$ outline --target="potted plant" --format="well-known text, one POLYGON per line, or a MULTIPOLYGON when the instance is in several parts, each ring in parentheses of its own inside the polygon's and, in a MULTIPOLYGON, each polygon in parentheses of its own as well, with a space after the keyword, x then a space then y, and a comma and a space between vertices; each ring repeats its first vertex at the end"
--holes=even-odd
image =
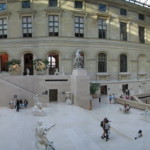
POLYGON ((18 59, 13 59, 7 62, 7 63, 10 73, 12 74, 16 73, 14 74, 19 74, 20 68, 20 60, 18 59))
POLYGON ((33 60, 34 71, 35 69, 38 73, 39 74, 43 73, 47 68, 48 63, 49 63, 47 59, 37 59, 33 60))
POLYGON ((97 97, 96 91, 99 90, 100 86, 100 84, 98 83, 90 83, 90 93, 94 99, 95 98, 97 97))

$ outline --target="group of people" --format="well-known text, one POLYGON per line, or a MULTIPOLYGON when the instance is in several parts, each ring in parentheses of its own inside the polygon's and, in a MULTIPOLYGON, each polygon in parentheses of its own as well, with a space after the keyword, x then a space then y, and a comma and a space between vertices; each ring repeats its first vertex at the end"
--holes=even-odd
POLYGON ((110 121, 106 118, 104 118, 102 122, 101 120, 101 124, 100 124, 103 130, 103 133, 101 137, 102 139, 106 139, 106 141, 108 141, 110 132, 110 122, 109 124, 110 121))
MULTIPOLYGON (((107 142, 109 140, 110 130, 111 127, 109 122, 111 122, 106 118, 105 118, 101 121, 100 126, 101 126, 103 130, 103 134, 102 134, 101 138, 106 140, 107 142)), ((142 130, 139 130, 135 138, 134 137, 135 140, 142 137, 143 135, 142 130)))
POLYGON ((20 109, 23 108, 27 108, 28 102, 29 101, 25 99, 24 102, 21 98, 20 100, 18 99, 14 100, 12 100, 9 102, 9 106, 11 109, 15 109, 16 107, 16 110, 18 113, 20 109))
POLYGON ((124 106, 124 112, 129 112, 130 109, 130 105, 125 103, 124 106))

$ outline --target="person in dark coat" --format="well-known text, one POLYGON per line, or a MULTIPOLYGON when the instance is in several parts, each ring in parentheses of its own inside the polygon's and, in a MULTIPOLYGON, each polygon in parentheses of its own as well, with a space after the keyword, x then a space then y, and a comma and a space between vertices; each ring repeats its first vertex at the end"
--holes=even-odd
POLYGON ((18 100, 16 100, 16 111, 19 112, 20 106, 20 101, 18 100))

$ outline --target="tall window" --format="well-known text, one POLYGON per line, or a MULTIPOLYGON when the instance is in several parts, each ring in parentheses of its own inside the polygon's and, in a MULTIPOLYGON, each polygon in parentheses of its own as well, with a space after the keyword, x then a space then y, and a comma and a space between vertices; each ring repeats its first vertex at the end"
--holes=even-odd
POLYGON ((105 39, 106 37, 107 29, 106 20, 102 19, 99 19, 98 26, 99 24, 99 38, 101 38, 105 39))
POLYGON ((144 20, 144 18, 145 18, 143 14, 139 14, 139 20, 144 20))
POLYGON ((74 22, 75 20, 74 24, 75 22, 75 36, 78 37, 84 37, 84 19, 85 18, 81 17, 77 16, 79 17, 75 17, 74 22))
POLYGON ((127 14, 127 10, 122 8, 120 10, 120 15, 122 15, 126 16, 127 14))
POLYGON ((102 4, 99 4, 99 11, 107 12, 106 11, 106 5, 102 4))
POLYGON ((59 34, 59 17, 56 15, 50 15, 49 18, 49 36, 58 36, 59 34))
POLYGON ((0 11, 6 10, 6 3, 0 3, 0 11))
POLYGON ((23 0, 22 3, 22 8, 31 8, 31 5, 30 0, 23 0))
POLYGON ((58 1, 56 0, 49 0, 49 6, 52 7, 57 7, 58 1))
POLYGON ((106 54, 102 53, 100 53, 98 57, 98 72, 107 72, 107 58, 106 54))
POLYGON ((120 56, 120 72, 127 72, 127 56, 123 54, 121 55, 120 56))
POLYGON ((121 22, 120 23, 120 40, 125 41, 127 41, 127 23, 121 22))
POLYGON ((145 43, 145 28, 141 26, 139 26, 139 39, 140 43, 145 43))
POLYGON ((0 18, 0 38, 7 38, 7 22, 6 18, 0 18))
POLYGON ((81 1, 75 0, 75 5, 74 3, 75 6, 73 7, 78 8, 82 9, 83 7, 83 2, 81 1))
POLYGON ((23 37, 32 37, 32 20, 31 16, 24 16, 26 17, 22 17, 22 27, 23 33, 23 37))

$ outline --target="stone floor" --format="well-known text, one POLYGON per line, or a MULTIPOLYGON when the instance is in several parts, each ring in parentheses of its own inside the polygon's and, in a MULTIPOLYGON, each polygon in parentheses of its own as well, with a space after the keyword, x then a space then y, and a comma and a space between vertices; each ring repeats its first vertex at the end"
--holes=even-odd
POLYGON ((111 149, 116 150, 150 150, 150 116, 140 115, 143 111, 132 108, 129 114, 125 114, 119 111, 119 108, 124 106, 117 104, 109 104, 107 97, 102 97, 101 103, 98 102, 98 98, 93 100, 93 110, 89 111, 73 105, 67 105, 64 103, 51 103, 44 109, 46 112, 46 116, 41 117, 39 116, 33 116, 32 112, 32 108, 23 109, 17 112, 13 109, 6 108, 2 107, 0 109, 0 150, 35 150, 35 128, 38 120, 42 121, 45 126, 50 126, 53 124, 57 125, 49 131, 47 136, 50 140, 54 141, 54 145, 56 150, 107 150, 111 149), (101 139, 102 130, 100 126, 100 122, 105 116, 110 120, 111 128, 110 140, 106 142, 105 140, 101 139), (134 139, 139 129, 143 129, 143 137, 139 139, 135 140, 134 139))

